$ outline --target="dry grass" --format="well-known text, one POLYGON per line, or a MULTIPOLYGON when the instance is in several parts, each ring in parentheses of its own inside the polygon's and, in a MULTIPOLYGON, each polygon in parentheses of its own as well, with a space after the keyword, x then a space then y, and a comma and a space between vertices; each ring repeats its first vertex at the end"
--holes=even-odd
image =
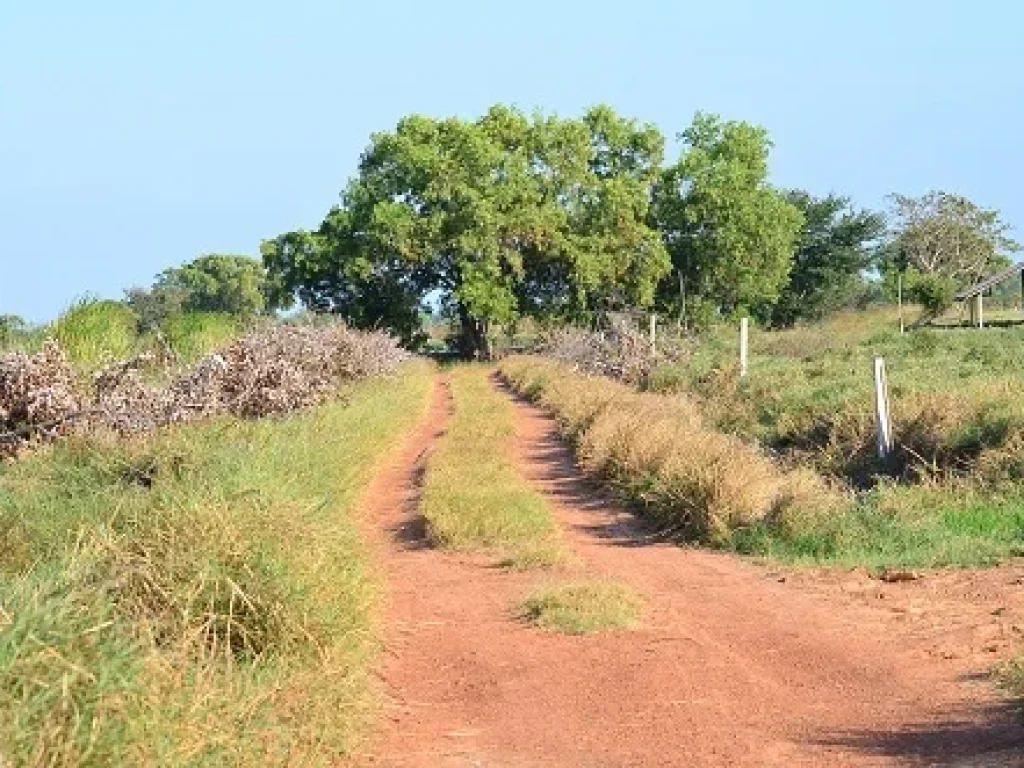
POLYGON ((429 460, 423 488, 422 509, 430 539, 441 547, 458 550, 485 550, 501 555, 508 566, 515 567, 540 566, 561 563, 567 556, 550 508, 541 494, 533 490, 514 465, 510 445, 515 430, 512 405, 489 381, 492 368, 467 365, 454 368, 448 376, 455 410, 448 430, 429 460))
POLYGON ((662 524, 692 538, 718 543, 726 542, 733 531, 767 521, 780 521, 798 515, 814 515, 842 509, 849 502, 809 471, 786 472, 747 443, 706 426, 694 402, 681 395, 666 396, 636 392, 633 388, 603 378, 584 376, 560 364, 533 358, 512 358, 501 365, 502 374, 521 392, 533 397, 556 415, 564 433, 574 442, 581 465, 662 524))
POLYGON ((519 606, 517 613, 524 620, 540 628, 572 635, 579 635, 619 629, 631 629, 639 624, 644 605, 643 601, 635 590, 621 583, 602 581, 589 581, 542 587, 537 590, 519 606))
POLYGON ((126 441, 100 437, 72 438, 0 469, 0 757, 14 765, 330 765, 350 751, 370 708, 369 666, 376 646, 376 589, 354 518, 354 505, 380 457, 426 412, 433 372, 418 363, 398 379, 355 384, 346 403, 336 402, 276 420, 244 421, 231 418, 173 429, 144 440, 126 441))

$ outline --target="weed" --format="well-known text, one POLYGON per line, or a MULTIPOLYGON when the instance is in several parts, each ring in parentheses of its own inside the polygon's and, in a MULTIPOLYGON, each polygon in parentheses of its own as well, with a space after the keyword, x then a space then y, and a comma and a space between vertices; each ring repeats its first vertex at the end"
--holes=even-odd
POLYGON ((540 588, 524 601, 518 610, 518 615, 526 621, 540 628, 572 635, 579 635, 618 629, 629 629, 638 626, 644 603, 632 588, 620 583, 601 581, 588 581, 540 588))
POLYGON ((573 441, 581 465, 657 522, 688 537, 715 543, 725 543, 732 531, 764 521, 795 515, 840 510, 847 501, 810 473, 785 472, 751 446, 706 426, 694 402, 682 395, 666 396, 635 392, 631 387, 602 378, 584 376, 560 364, 527 358, 511 358, 500 369, 520 392, 534 392, 539 402, 554 412, 565 434, 573 441))

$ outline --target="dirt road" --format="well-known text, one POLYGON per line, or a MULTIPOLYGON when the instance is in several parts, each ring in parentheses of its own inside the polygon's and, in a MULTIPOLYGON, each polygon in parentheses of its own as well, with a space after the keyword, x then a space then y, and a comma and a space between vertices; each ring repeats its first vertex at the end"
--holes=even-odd
MULTIPOLYGON (((380 529, 379 556, 389 587, 385 657, 381 671, 387 703, 379 734, 359 763, 377 766, 590 766, 727 766, 1024 765, 1024 729, 981 673, 1009 643, 1007 622, 1024 613, 1019 598, 1007 605, 1005 591, 939 590, 942 578, 885 586, 856 573, 840 577, 782 573, 725 555, 649 541, 626 513, 609 502, 579 475, 550 418, 518 399, 515 457, 524 474, 548 496, 586 575, 608 576, 630 583, 645 596, 650 607, 641 630, 571 638, 530 629, 511 618, 511 609, 536 583, 567 578, 566 574, 501 571, 487 558, 443 554, 423 545, 415 504, 420 458, 442 431, 451 405, 445 389, 440 385, 429 423, 374 486, 371 521, 380 529), (915 614, 908 606, 930 589, 935 599, 915 614), (975 625, 986 628, 984 638, 955 634, 975 625), (1002 601, 996 615, 989 609, 991 600, 1002 601)), ((1024 578, 1019 568, 986 579, 1024 578)))

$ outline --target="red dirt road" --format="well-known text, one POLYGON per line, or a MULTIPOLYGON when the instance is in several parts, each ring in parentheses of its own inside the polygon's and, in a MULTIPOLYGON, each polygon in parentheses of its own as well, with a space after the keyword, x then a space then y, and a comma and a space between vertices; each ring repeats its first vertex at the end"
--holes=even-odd
POLYGON ((548 496, 585 575, 611 577, 631 584, 646 597, 650 609, 640 630, 571 638, 530 629, 511 618, 512 607, 537 583, 577 577, 580 573, 507 572, 493 567, 493 559, 445 554, 424 546, 416 511, 419 459, 443 430, 451 402, 441 385, 428 424, 373 486, 370 522, 381 530, 378 555, 388 583, 386 648, 381 671, 387 703, 380 731, 359 764, 410 768, 458 766, 864 766, 913 765, 972 766, 1024 765, 1024 728, 981 674, 1009 644, 1017 615, 1024 616, 1019 587, 993 585, 1024 578, 1024 569, 992 571, 978 587, 943 587, 945 576, 883 586, 862 575, 783 574, 733 557, 646 540, 630 516, 609 502, 580 476, 549 418, 532 406, 515 400, 518 430, 513 453, 524 474, 548 496))

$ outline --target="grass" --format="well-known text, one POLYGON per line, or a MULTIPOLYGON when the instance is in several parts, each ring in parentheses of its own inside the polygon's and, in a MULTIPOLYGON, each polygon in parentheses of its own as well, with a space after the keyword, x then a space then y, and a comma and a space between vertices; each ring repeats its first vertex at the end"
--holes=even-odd
POLYGON ((191 364, 234 340, 241 332, 240 321, 230 315, 219 313, 208 313, 199 312, 174 315, 164 324, 162 330, 169 345, 184 363, 191 364))
POLYGON ((415 363, 398 380, 365 382, 352 388, 346 404, 336 402, 285 418, 246 422, 227 420, 173 429, 145 441, 69 440, 0 469, 0 757, 15 765, 269 765, 329 763, 350 752, 372 703, 367 673, 376 645, 375 606, 378 592, 368 568, 366 547, 358 532, 355 505, 379 458, 426 412, 432 378, 428 367, 415 363))
POLYGON ((509 566, 549 565, 563 560, 565 550, 549 506, 541 494, 533 490, 514 465, 510 451, 515 429, 512 404, 488 381, 492 369, 484 366, 465 365, 453 367, 449 375, 454 411, 448 430, 429 459, 423 488, 422 509, 430 539, 439 546, 453 550, 494 552, 502 556, 509 566))
POLYGON ((933 484, 925 486, 901 486, 886 483, 861 498, 858 503, 835 514, 810 516, 801 519, 754 526, 735 532, 728 543, 729 547, 741 553, 763 556, 795 564, 824 564, 842 567, 893 568, 987 567, 1024 554, 1024 493, 1017 491, 1004 495, 982 493, 970 488, 951 488, 933 484))
POLYGON ((517 388, 550 409, 573 444, 582 467, 620 495, 641 513, 685 537, 742 553, 798 564, 821 564, 848 567, 986 567, 1024 553, 1024 488, 1015 483, 990 484, 969 478, 936 478, 917 482, 883 479, 861 493, 844 488, 840 479, 827 480, 793 459, 780 463, 758 450, 754 441, 725 433, 702 413, 703 400, 689 395, 641 393, 611 380, 584 376, 554 362, 515 357, 502 363, 503 372, 517 388))
POLYGON ((138 340, 136 315, 130 308, 120 302, 105 300, 85 299, 76 303, 63 313, 51 329, 52 334, 73 364, 84 371, 92 371, 106 363, 130 357, 136 348, 138 340))
POLYGON ((655 392, 688 392, 699 398, 703 412, 718 429, 763 443, 793 460, 812 464, 816 469, 862 487, 871 485, 876 475, 889 474, 913 481, 953 475, 979 477, 987 482, 1017 482, 1024 477, 1024 383, 1018 374, 1024 366, 1024 328, 956 329, 922 329, 899 334, 893 309, 839 315, 819 325, 778 332, 752 332, 749 376, 741 382, 737 376, 735 330, 721 328, 700 339, 687 363, 655 369, 647 385, 655 392), (897 453, 893 463, 883 468, 875 458, 872 375, 872 359, 878 355, 886 359, 897 453))
POLYGON ((573 635, 580 635, 619 629, 630 629, 638 626, 644 603, 639 595, 631 588, 620 583, 601 581, 590 581, 542 587, 529 596, 519 608, 518 613, 524 620, 542 629, 573 635))
POLYGON ((719 327, 695 339, 684 362, 655 368, 644 384, 647 406, 616 384, 569 376, 550 367, 514 359, 505 365, 520 387, 558 414, 585 467, 665 525, 681 519, 685 535, 737 551, 794 563, 876 567, 969 567, 993 565, 1024 553, 1024 382, 1024 328, 922 329, 900 334, 894 308, 840 314, 821 323, 778 332, 752 330, 749 376, 738 379, 736 328, 719 327), (883 466, 876 458, 871 359, 884 356, 888 368, 896 445, 895 459, 883 466), (800 492, 782 506, 757 501, 757 487, 767 491, 781 477, 789 477, 800 492), (691 446, 680 460, 669 447, 685 442, 691 446), (738 462, 707 446, 731 446, 738 462), (818 491, 823 483, 833 487, 831 503, 818 491), (702 517, 725 522, 701 527, 702 517))
POLYGON ((665 396, 636 392, 632 387, 608 379, 580 374, 565 365, 535 358, 512 358, 502 362, 501 371, 518 390, 555 412, 563 433, 572 441, 582 468, 661 525, 690 538, 722 545, 737 531, 762 522, 809 511, 838 510, 848 502, 841 494, 834 493, 812 473, 783 470, 754 448, 705 424, 696 404, 684 396, 665 396))

